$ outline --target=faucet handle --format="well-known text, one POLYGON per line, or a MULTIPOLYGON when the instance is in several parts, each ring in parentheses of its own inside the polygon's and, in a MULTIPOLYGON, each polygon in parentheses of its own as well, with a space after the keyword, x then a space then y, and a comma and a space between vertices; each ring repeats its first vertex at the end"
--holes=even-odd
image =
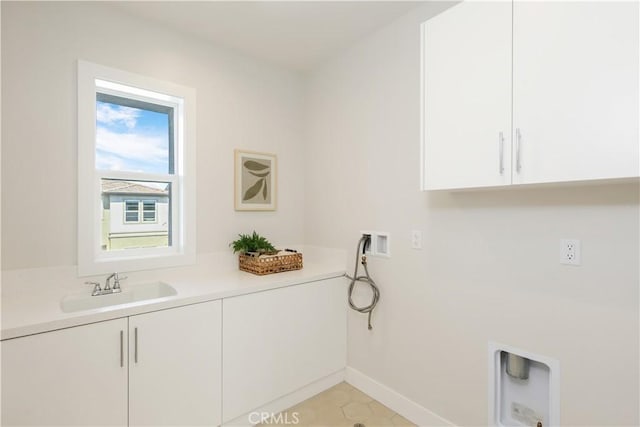
POLYGON ((95 294, 100 291, 102 290, 99 282, 91 281, 86 281, 85 284, 92 285, 94 286, 93 294, 95 294))
POLYGON ((125 280, 129 277, 125 276, 119 276, 116 272, 116 274, 114 278, 114 284, 113 289, 120 289, 120 281, 123 280, 125 280))

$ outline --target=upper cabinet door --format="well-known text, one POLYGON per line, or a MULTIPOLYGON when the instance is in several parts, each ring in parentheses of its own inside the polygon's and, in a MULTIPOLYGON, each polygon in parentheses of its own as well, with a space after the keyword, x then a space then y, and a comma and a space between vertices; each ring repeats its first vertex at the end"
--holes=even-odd
POLYGON ((494 186, 511 184, 511 31, 512 5, 507 2, 464 2, 423 23, 423 187, 428 190, 494 186))
POLYGON ((514 2, 514 126, 513 183, 537 183, 632 177, 639 176, 638 125, 638 65, 639 61, 638 28, 638 2, 539 2, 514 2))

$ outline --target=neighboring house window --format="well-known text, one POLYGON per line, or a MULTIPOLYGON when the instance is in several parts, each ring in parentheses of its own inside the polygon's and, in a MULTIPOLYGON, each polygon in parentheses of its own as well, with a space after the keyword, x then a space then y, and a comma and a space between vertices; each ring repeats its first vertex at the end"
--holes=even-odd
POLYGON ((139 223, 139 201, 125 201, 125 223, 139 223))
POLYGON ((195 93, 192 89, 81 61, 78 68, 78 160, 79 164, 78 257, 79 274, 83 275, 180 265, 193 262, 195 257, 195 169, 194 144, 195 93))
POLYGON ((149 223, 152 222, 156 222, 156 200, 146 200, 141 202, 142 206, 143 216, 143 222, 149 223))
POLYGON ((156 200, 125 200, 124 219, 124 223, 141 223, 139 222, 151 223, 156 222, 156 200), (142 212, 142 218, 140 217, 142 212))

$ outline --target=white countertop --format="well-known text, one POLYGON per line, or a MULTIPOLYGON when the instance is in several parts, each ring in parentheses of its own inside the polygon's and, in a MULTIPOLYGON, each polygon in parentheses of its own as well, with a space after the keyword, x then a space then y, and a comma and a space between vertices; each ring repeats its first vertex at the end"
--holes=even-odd
POLYGON ((124 273, 129 278, 122 282, 122 289, 154 281, 162 281, 169 284, 177 290, 177 295, 156 299, 70 313, 64 313, 61 308, 61 299, 68 295, 91 294, 93 287, 83 284, 87 280, 99 280, 104 284, 104 277, 77 277, 75 267, 60 267, 25 270, 2 271, 2 311, 1 340, 7 339, 149 312, 196 303, 230 297, 341 276, 345 273, 345 253, 340 250, 306 247, 303 251, 303 269, 295 271, 259 276, 237 270, 237 257, 227 253, 199 255, 197 265, 141 272, 124 273))

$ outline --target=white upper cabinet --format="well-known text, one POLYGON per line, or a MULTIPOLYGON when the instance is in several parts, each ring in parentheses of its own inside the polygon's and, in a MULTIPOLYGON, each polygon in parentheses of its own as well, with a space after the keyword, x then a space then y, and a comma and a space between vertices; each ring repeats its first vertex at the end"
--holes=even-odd
POLYGON ((423 24, 423 63, 424 113, 423 132, 426 143, 424 147, 424 185, 426 189, 437 189, 494 186, 511 183, 511 4, 504 2, 479 3, 469 2, 453 7, 423 24))
POLYGON ((640 177, 638 102, 639 82, 638 2, 517 2, 467 2, 457 5, 423 24, 423 189, 431 190, 640 177))
POLYGON ((639 176, 638 123, 639 81, 638 2, 544 2, 514 2, 514 106, 513 115, 515 159, 518 141, 516 132, 520 132, 521 170, 514 174, 514 183, 538 183, 633 177, 639 176))

